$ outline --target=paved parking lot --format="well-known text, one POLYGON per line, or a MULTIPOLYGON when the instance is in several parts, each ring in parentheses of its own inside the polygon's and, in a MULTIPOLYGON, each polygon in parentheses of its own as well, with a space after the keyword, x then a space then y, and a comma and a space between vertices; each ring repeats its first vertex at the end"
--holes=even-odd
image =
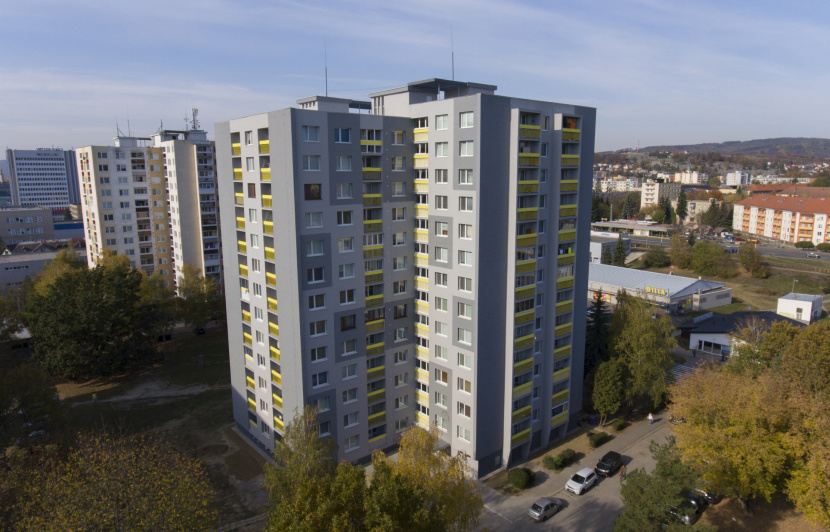
POLYGON ((542 472, 536 476, 546 476, 541 483, 515 497, 506 497, 487 487, 484 488, 485 509, 482 513, 479 526, 497 532, 514 532, 527 529, 571 531, 612 531, 614 520, 624 510, 620 494, 620 480, 618 476, 606 478, 600 477, 599 483, 580 496, 565 491, 565 484, 570 475, 583 467, 594 467, 603 454, 611 450, 620 452, 628 470, 644 467, 649 471, 653 468, 654 462, 649 451, 649 445, 652 440, 662 443, 671 432, 666 413, 660 413, 654 425, 650 426, 644 421, 632 427, 610 442, 585 456, 579 463, 573 464, 559 474, 542 472), (543 496, 553 496, 565 501, 565 506, 560 512, 543 523, 536 523, 525 512, 534 501, 543 496))

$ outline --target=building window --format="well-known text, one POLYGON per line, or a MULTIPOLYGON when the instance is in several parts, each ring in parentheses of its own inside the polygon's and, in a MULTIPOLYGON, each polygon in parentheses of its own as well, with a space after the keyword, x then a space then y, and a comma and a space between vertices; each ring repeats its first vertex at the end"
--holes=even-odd
POLYGON ((319 372, 321 373, 312 374, 312 387, 320 387, 328 385, 328 372, 319 372))
POLYGON ((338 183, 336 186, 336 199, 348 199, 352 198, 353 188, 352 183, 338 183))
POLYGON ((547 157, 548 155, 548 143, 542 143, 541 146, 540 156, 543 157, 547 157))
POLYGON ((312 256, 323 255, 323 240, 310 240, 306 242, 306 250, 307 256, 312 256))
POLYGON ((392 209, 392 220, 395 221, 401 221, 405 220, 405 216, 406 208, 404 207, 397 207, 392 209))
POLYGON ((436 310, 447 311, 447 298, 435 297, 435 308, 436 310))
POLYGON ((460 141, 459 146, 459 156, 474 156, 474 141, 460 141))
POLYGON ((474 126, 474 114, 471 110, 470 112, 461 112, 459 116, 460 116, 460 125, 459 123, 460 128, 470 128, 474 126))
POLYGON ((342 392, 342 403, 347 404, 353 402, 357 400, 357 388, 352 388, 342 392))
POLYGON ((393 257, 393 270, 398 271, 407 269, 407 263, 406 256, 401 257, 393 257))
POLYGON ((448 382, 448 373, 440 368, 434 368, 434 379, 435 381, 446 385, 448 382))
POLYGON ((472 225, 468 224, 458 224, 458 234, 459 238, 466 239, 473 239, 473 234, 472 225))
POLYGON ((357 373, 357 363, 353 363, 342 367, 341 372, 341 376, 343 380, 347 380, 356 377, 357 373))
POLYGON ((359 447, 359 435, 355 435, 351 436, 345 438, 344 442, 344 446, 345 452, 348 452, 355 449, 359 447))
POLYGON ((307 228, 321 228, 323 225, 323 217, 322 212, 310 212, 305 214, 305 222, 307 228))
POLYGON ((350 129, 346 128, 334 128, 334 139, 335 143, 350 143, 350 129))
POLYGON ((343 419, 343 423, 344 427, 348 427, 353 426, 358 424, 358 412, 355 412, 344 415, 343 419))
POLYGON ((303 170, 310 171, 320 171, 320 155, 304 155, 302 158, 303 166, 303 170))
POLYGON ((255 170, 254 165, 254 158, 252 157, 247 157, 246 160, 246 170, 249 171, 253 171, 255 170))
POLYGON ((404 341, 408 339, 408 327, 403 327, 401 328, 397 328, 395 331, 395 337, 394 342, 404 341))
POLYGON ((448 276, 446 273, 440 272, 435 272, 435 282, 436 286, 446 287, 448 283, 448 276))
POLYGON ((469 429, 462 427, 459 425, 457 425, 457 436, 458 438, 468 442, 471 441, 471 432, 469 429))
POLYGON ((348 356, 357 353, 357 344, 356 340, 352 339, 353 340, 347 340, 342 342, 341 347, 341 352, 343 356, 348 356))
POLYGON ((447 196, 437 195, 435 197, 436 205, 436 209, 441 210, 446 210, 448 207, 448 200, 447 196))
POLYGON ((392 193, 393 197, 402 197, 406 195, 406 182, 394 182, 392 188, 392 193))
POLYGON ((352 220, 352 215, 353 211, 337 211, 337 225, 343 226, 346 225, 352 225, 353 221, 352 220))
POLYGON ((434 249, 435 251, 435 260, 441 262, 448 262, 448 249, 446 248, 436 246, 434 249))
POLYGON ((463 291, 472 292, 472 279, 470 278, 460 276, 458 279, 458 289, 463 291))
POLYGON ((436 151, 436 157, 448 157, 449 153, 448 142, 435 142, 436 151))
POLYGON ((448 181, 448 169, 435 169, 435 182, 439 184, 446 184, 448 181))
POLYGON ((310 336, 318 336, 326 334, 326 323, 325 319, 320 321, 316 321, 309 324, 309 332, 310 336))
POLYGON ((434 323, 435 327, 435 333, 443 336, 447 336, 448 332, 448 325, 445 323, 439 321, 435 321, 434 323))
POLYGON ((472 305, 470 304, 459 302, 457 308, 457 316, 465 318, 472 318, 472 305))
MULTIPOLYGON (((408 407, 408 395, 404 395, 404 396, 396 398, 395 399, 395 409, 401 409, 407 407, 408 407)), ((405 373, 404 377, 408 376, 405 373)), ((396 378, 397 380, 397 375, 396 378)))
POLYGON ((319 126, 302 126, 302 140, 306 142, 319 142, 319 126))
POLYGON ((321 200, 321 184, 304 184, 304 195, 306 200, 321 200))
POLYGON ((338 275, 339 279, 345 279, 354 277, 354 263, 344 264, 338 266, 338 275))
POLYGON ((459 211, 466 212, 473 212, 473 197, 459 197, 459 211))
POLYGON ((408 357, 408 351, 404 350, 405 351, 399 351, 394 353, 394 364, 399 364, 404 363, 407 361, 408 357))
POLYGON ((458 251, 458 265, 465 265, 472 266, 472 252, 466 251, 458 251))
POLYGON ((393 157, 391 160, 391 170, 396 171, 402 171, 406 169, 406 157, 393 157))
POLYGON ((444 130, 448 129, 448 115, 445 114, 441 115, 436 115, 435 120, 435 130, 444 130))
POLYGON ((458 366, 470 369, 472 368, 472 356, 467 354, 459 353, 457 354, 458 360, 458 366))
POLYGON ((445 237, 448 236, 448 222, 435 222, 434 230, 436 236, 441 236, 445 237))
POLYGON ((472 343, 472 332, 468 330, 462 328, 458 328, 457 333, 457 340, 462 343, 469 345, 473 344, 472 343))
POLYGON ((405 131, 392 131, 392 145, 404 145, 406 137, 405 131))
POLYGON ((459 169, 458 182, 461 185, 473 185, 473 173, 472 169, 459 169))
POLYGON ((406 293, 406 283, 405 279, 400 281, 394 281, 393 284, 393 294, 401 294, 406 293))
POLYGON ((352 167, 351 163, 352 159, 351 156, 336 156, 336 171, 351 171, 352 167))
POLYGON ((325 294, 318 294, 309 296, 309 310, 315 310, 325 308, 325 294))
POLYGON ((314 267, 316 268, 311 268, 307 270, 307 277, 308 283, 313 283, 324 282, 324 267, 314 267))
POLYGON ((341 325, 341 331, 352 330, 356 328, 356 317, 353 313, 352 315, 348 315, 340 317, 341 325))
POLYGON ((457 389, 467 393, 471 393, 471 381, 458 377, 457 380, 457 389))
POLYGON ((327 359, 327 348, 324 346, 320 347, 310 349, 310 354, 311 362, 317 362, 322 361, 327 359))

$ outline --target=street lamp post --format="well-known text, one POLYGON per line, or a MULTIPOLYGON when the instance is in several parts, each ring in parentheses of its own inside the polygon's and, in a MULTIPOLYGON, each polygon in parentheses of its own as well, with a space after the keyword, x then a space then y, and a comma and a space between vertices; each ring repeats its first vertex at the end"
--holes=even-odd
POLYGON ((799 282, 798 279, 794 279, 793 281, 793 285, 792 292, 790 293, 795 293, 794 291, 795 283, 799 282))

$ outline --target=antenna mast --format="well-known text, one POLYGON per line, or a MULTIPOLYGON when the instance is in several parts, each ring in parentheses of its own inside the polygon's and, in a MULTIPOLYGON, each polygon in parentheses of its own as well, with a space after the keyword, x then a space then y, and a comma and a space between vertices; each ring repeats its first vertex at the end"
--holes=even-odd
POLYGON ((451 21, 451 52, 452 74, 452 80, 455 81, 454 64, 454 45, 453 26, 451 21))
POLYGON ((198 114, 198 109, 196 108, 192 108, 192 130, 196 131, 197 130, 199 129, 199 123, 197 118, 198 114))
POLYGON ((328 97, 328 92, 327 71, 327 47, 326 40, 324 37, 324 60, 325 82, 325 96, 328 97))

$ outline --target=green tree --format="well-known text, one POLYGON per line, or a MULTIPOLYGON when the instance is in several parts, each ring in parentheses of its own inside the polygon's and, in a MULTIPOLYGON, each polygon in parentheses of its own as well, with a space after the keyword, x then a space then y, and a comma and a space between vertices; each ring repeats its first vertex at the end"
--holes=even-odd
POLYGON ((725 254, 724 249, 717 245, 711 242, 699 241, 691 250, 691 266, 699 275, 708 276, 713 276, 718 274, 722 263, 722 259, 725 254))
POLYGON ((64 410, 59 401, 56 389, 49 381, 48 376, 39 368, 30 364, 23 364, 3 371, 0 377, 0 454, 9 446, 27 447, 30 440, 36 439, 44 431, 53 431, 61 426, 64 418, 64 410))
POLYGON ((682 226, 685 220, 688 213, 688 204, 686 195, 685 190, 681 190, 677 200, 675 212, 677 217, 678 224, 682 226))
POLYGON ((25 313, 26 323, 35 341, 34 360, 51 374, 74 380, 93 376, 113 374, 128 368, 154 360, 155 355, 146 321, 151 318, 140 303, 140 289, 143 277, 140 271, 116 261, 90 269, 70 270, 55 278, 48 285, 32 291, 27 299, 25 313))
POLYGON ((609 315, 603 300, 603 293, 600 291, 596 293, 595 298, 588 312, 586 331, 586 341, 584 367, 584 375, 586 379, 599 364, 609 358, 609 315))
POLYGON ((600 426, 604 425, 607 417, 617 412, 621 406, 624 395, 624 377, 623 373, 624 369, 618 359, 603 361, 597 368, 594 378, 594 382, 592 394, 592 401, 594 409, 600 414, 600 426))
POLYGON ((687 238, 687 242, 690 247, 694 246, 697 240, 696 234, 694 230, 690 231, 687 238))
POLYGON ((176 314, 176 298, 172 290, 164 286, 164 278, 157 272, 155 272, 142 280, 140 288, 140 304, 147 312, 149 318, 148 323, 151 336, 156 337, 162 335, 175 324, 176 314))
POLYGON ((735 332, 731 335, 734 354, 729 361, 729 369, 755 377, 768 372, 777 372, 781 367, 782 357, 789 346, 802 330, 798 327, 782 320, 771 324, 755 315, 752 315, 739 321, 735 332))
POLYGON ((643 257, 645 267, 650 268, 661 268, 668 267, 671 263, 671 261, 663 246, 659 245, 655 245, 650 247, 643 257))
POLYGON ((749 242, 744 242, 740 247, 738 253, 738 260, 743 268, 754 277, 759 278, 766 278, 768 275, 760 254, 754 244, 749 242))
POLYGON ((591 216, 591 222, 598 222, 604 219, 608 219, 610 216, 610 205, 602 199, 599 195, 594 194, 592 197, 591 216))
POLYGON ((212 318, 217 319, 223 315, 224 301, 220 286, 214 278, 202 276, 198 267, 186 263, 182 269, 183 274, 178 283, 178 289, 181 300, 180 304, 181 318, 186 324, 197 328, 202 327, 212 318))
POLYGON ((88 268, 86 262, 80 259, 73 248, 70 247, 60 250, 50 264, 45 265, 38 275, 34 285, 34 290, 42 294, 46 292, 56 279, 68 273, 88 268))
POLYGON ((675 213, 672 207, 671 202, 668 197, 663 197, 659 199, 658 204, 660 210, 663 214, 662 221, 661 223, 669 224, 673 224, 675 220, 675 213))
POLYGON ((830 187, 830 176, 824 175, 815 178, 808 186, 813 187, 830 187))
POLYGON ((622 238, 622 234, 619 234, 617 242, 614 246, 613 255, 613 265, 623 267, 625 266, 625 261, 627 254, 626 247, 624 242, 622 238))
POLYGON ((669 251, 669 256, 671 260, 671 264, 676 267, 683 269, 688 269, 691 265, 691 248, 682 234, 677 233, 672 236, 669 251))
POLYGON ((603 249, 601 259, 601 264, 609 264, 609 265, 613 263, 613 255, 611 246, 603 246, 603 249))
POLYGON ((629 193, 630 194, 626 194, 624 201, 622 205, 622 218, 627 219, 633 218, 637 215, 639 210, 638 205, 635 201, 633 195, 629 193))
POLYGON ((621 299, 618 295, 618 306, 612 318, 612 338, 613 354, 619 357, 626 369, 626 373, 629 377, 625 387, 627 400, 632 401, 638 398, 649 397, 654 407, 658 407, 665 399, 671 374, 670 370, 675 366, 670 353, 677 343, 672 334, 674 328, 669 317, 665 314, 658 317, 653 317, 653 308, 649 302, 643 299, 626 295, 621 299))
POLYGON ((210 530, 215 523, 216 513, 212 504, 215 494, 204 468, 198 459, 186 456, 166 441, 142 437, 114 439, 107 436, 81 436, 78 443, 65 460, 45 464, 30 471, 26 478, 19 506, 18 529, 23 531, 104 530, 169 530, 173 531, 210 530))

